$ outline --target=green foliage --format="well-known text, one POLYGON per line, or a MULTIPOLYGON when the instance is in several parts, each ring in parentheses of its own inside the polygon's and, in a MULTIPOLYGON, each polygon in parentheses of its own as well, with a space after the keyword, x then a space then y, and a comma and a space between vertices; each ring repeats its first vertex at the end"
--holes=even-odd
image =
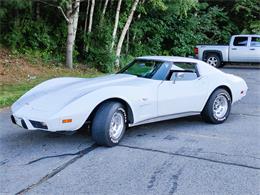
POLYGON ((196 44, 203 43, 227 43, 231 35, 236 29, 234 24, 230 23, 229 18, 225 12, 220 8, 216 6, 210 7, 206 3, 202 3, 194 7, 194 4, 190 4, 189 11, 185 16, 184 11, 182 15, 176 10, 181 9, 179 4, 169 3, 171 4, 167 4, 167 10, 159 11, 155 8, 151 9, 141 20, 134 23, 132 28, 132 32, 136 37, 135 42, 132 43, 132 54, 137 55, 177 55, 184 56, 193 55, 193 49, 196 44))
MULTIPOLYGON (((259 19, 260 7, 260 0, 232 0, 228 5, 224 0, 214 1, 182 0, 140 0, 132 23, 129 30, 129 43, 125 40, 123 45, 120 65, 125 65, 133 56, 150 55, 179 55, 184 56, 193 55, 193 49, 196 44, 203 43, 227 43, 231 35, 242 33, 260 33, 260 23, 259 19)), ((65 11, 68 2, 72 0, 51 0, 44 3, 30 0, 11 0, 7 1, 0 1, 0 42, 5 45, 18 51, 24 53, 34 56, 40 57, 47 61, 51 61, 64 62, 65 56, 67 33, 67 24, 57 6, 61 6, 65 11), (36 16, 36 9, 37 5, 40 13, 36 16)), ((110 51, 116 9, 117 5, 116 1, 109 1, 108 7, 105 17, 101 22, 100 17, 104 1, 96 1, 93 22, 93 29, 91 33, 84 36, 83 28, 84 28, 86 9, 87 5, 86 1, 81 1, 78 27, 75 47, 74 48, 74 59, 84 63, 89 66, 93 66, 104 72, 109 72, 113 71, 115 56, 114 51, 110 51)), ((117 34, 116 43, 126 21, 133 2, 132 0, 123 0, 120 13, 119 28, 117 34)))
POLYGON ((241 19, 239 26, 240 25, 242 29, 242 33, 251 33, 260 34, 260 22, 259 18, 260 10, 260 1, 258 0, 237 0, 235 5, 234 6, 234 12, 236 13, 237 17, 243 17, 242 21, 241 19))
MULTIPOLYGON (((30 19, 24 18, 26 19, 20 19, 16 20, 11 28, 9 33, 4 36, 4 40, 6 45, 13 49, 17 49, 23 53, 28 53, 35 54, 40 57, 41 57, 45 60, 49 60, 55 58, 55 56, 63 56, 64 50, 59 48, 64 48, 64 40, 66 40, 66 32, 63 30, 65 26, 59 26, 54 29, 47 25, 45 21, 40 20, 36 21, 30 19)), ((64 59, 63 57, 58 59, 64 59)))
POLYGON ((89 35, 89 39, 84 39, 86 40, 90 40, 89 42, 85 41, 85 45, 89 45, 89 50, 87 53, 85 50, 85 57, 87 64, 89 63, 103 72, 112 72, 114 67, 115 58, 115 54, 112 52, 110 52, 110 46, 112 38, 112 33, 111 35, 112 28, 113 27, 108 25, 108 20, 107 22, 106 20, 101 23, 103 24, 99 26, 94 30, 100 32, 95 34, 93 33, 89 35))

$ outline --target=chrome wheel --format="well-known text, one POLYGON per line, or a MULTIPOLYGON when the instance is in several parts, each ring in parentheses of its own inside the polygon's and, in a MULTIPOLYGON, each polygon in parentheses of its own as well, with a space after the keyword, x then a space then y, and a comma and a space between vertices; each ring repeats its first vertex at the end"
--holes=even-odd
POLYGON ((213 109, 214 117, 217 119, 222 119, 226 114, 228 110, 228 101, 227 97, 223 94, 219 94, 214 101, 213 105, 213 109))
POLYGON ((116 111, 113 115, 111 120, 109 132, 110 137, 113 142, 117 142, 121 135, 124 129, 125 124, 124 115, 121 111, 116 111))
POLYGON ((207 60, 207 63, 211 65, 212 66, 217 67, 218 61, 218 59, 216 57, 212 56, 213 57, 209 57, 207 60))

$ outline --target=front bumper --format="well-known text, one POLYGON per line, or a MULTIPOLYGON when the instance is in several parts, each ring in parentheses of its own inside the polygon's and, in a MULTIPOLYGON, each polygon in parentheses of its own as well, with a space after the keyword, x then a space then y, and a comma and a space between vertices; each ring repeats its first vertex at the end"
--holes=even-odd
POLYGON ((29 129, 32 130, 37 129, 48 130, 48 127, 46 123, 44 122, 37 121, 25 119, 23 118, 16 117, 13 115, 11 115, 11 120, 13 123, 14 124, 19 126, 25 129, 29 129))
POLYGON ((11 117, 11 121, 16 125, 25 129, 32 130, 41 130, 54 132, 61 131, 74 131, 80 128, 84 123, 83 121, 82 124, 79 116, 79 118, 75 117, 69 117, 72 118, 72 122, 70 123, 62 123, 62 118, 48 119, 50 120, 35 118, 30 118, 18 116, 14 114, 12 114, 11 117))
POLYGON ((11 108, 12 113, 11 119, 13 123, 25 129, 32 130, 42 130, 54 132, 61 131, 73 131, 77 130, 82 127, 86 120, 86 116, 89 116, 85 113, 71 113, 73 112, 65 113, 59 113, 59 111, 50 111, 42 110, 32 107, 29 105, 23 104, 25 105, 18 105, 18 104, 14 107, 13 105, 11 108), (64 120, 67 120, 65 119, 69 119, 70 122, 65 123, 64 120))

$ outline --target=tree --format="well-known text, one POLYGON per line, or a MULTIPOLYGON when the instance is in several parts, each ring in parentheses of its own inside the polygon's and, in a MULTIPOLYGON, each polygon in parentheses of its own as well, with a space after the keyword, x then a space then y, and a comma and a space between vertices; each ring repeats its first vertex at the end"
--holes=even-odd
POLYGON ((119 62, 120 62, 119 60, 122 48, 123 42, 125 38, 125 36, 128 30, 133 18, 134 13, 139 2, 139 0, 135 0, 133 4, 129 15, 122 31, 117 45, 116 54, 116 66, 119 67, 119 62))
POLYGON ((116 36, 117 31, 118 27, 119 18, 121 5, 122 0, 118 0, 118 2, 116 12, 115 21, 113 30, 112 39, 111 47, 110 51, 112 52, 112 51, 114 47, 116 36))
POLYGON ((66 16, 64 16, 66 19, 68 24, 67 25, 67 31, 68 29, 67 37, 66 56, 66 66, 71 69, 73 68, 73 52, 75 41, 77 29, 78 21, 79 14, 80 0, 75 0, 73 1, 69 0, 67 4, 67 12, 66 16))
POLYGON ((89 34, 92 30, 93 16, 95 4, 95 0, 91 0, 91 7, 90 11, 89 20, 88 32, 89 34))
MULTIPOLYGON (((88 53, 89 47, 89 38, 90 34, 92 31, 93 17, 94 10, 95 6, 95 0, 91 0, 91 5, 89 17, 88 33, 87 40, 87 44, 86 48, 85 48, 88 53)), ((85 36, 84 34, 84 38, 85 40, 85 36)))
POLYGON ((101 16, 101 20, 103 20, 104 17, 106 12, 107 7, 109 0, 105 0, 104 6, 102 12, 101 16))
POLYGON ((172 1, 166 0, 76 0, 10 0, 8 1, 0 1, 0 41, 3 46, 7 46, 19 52, 26 53, 50 61, 59 63, 66 60, 66 63, 69 68, 73 68, 73 57, 85 64, 93 66, 104 72, 112 71, 115 65, 114 50, 117 57, 116 65, 119 66, 119 58, 121 63, 128 61, 134 56, 147 55, 179 55, 183 56, 192 55, 194 46, 198 43, 225 43, 231 34, 248 33, 260 33, 259 13, 260 0, 231 0, 227 5, 226 0, 211 1, 205 0, 176 0, 172 1), (85 11, 79 12, 80 7, 85 11), (84 2, 83 7, 79 2, 84 2), (54 6, 54 10, 49 8, 54 6), (242 14, 243 20, 240 19, 242 14))
POLYGON ((87 5, 85 18, 84 27, 83 35, 84 37, 85 38, 87 30, 87 26, 89 14, 89 12, 90 0, 87 0, 87 5))
POLYGON ((79 15, 80 1, 81 0, 68 0, 62 1, 63 5, 64 3, 66 8, 66 14, 64 11, 61 4, 57 6, 57 5, 49 3, 46 2, 41 0, 37 0, 37 1, 52 7, 54 7, 58 8, 61 12, 63 16, 67 23, 67 34, 66 53, 66 66, 71 69, 73 68, 73 53, 75 42, 76 35, 78 22, 79 15))
POLYGON ((242 32, 243 33, 247 34, 252 33, 259 34, 260 32, 260 22, 259 18, 260 8, 260 1, 258 0, 237 0, 234 6, 234 10, 237 15, 237 17, 239 20, 238 24, 241 26, 242 32), (241 20, 241 16, 243 16, 243 20, 241 20))

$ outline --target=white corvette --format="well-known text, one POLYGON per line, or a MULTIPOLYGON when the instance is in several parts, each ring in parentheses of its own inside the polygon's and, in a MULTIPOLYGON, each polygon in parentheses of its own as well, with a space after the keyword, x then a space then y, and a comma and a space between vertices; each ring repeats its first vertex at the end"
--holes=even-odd
POLYGON ((194 59, 178 57, 154 56, 148 56, 137 58, 127 66, 116 74, 89 79, 83 78, 57 78, 46 81, 33 88, 16 101, 11 107, 12 113, 12 122, 26 129, 33 130, 39 129, 49 131, 74 131, 80 128, 86 123, 91 122, 91 126, 92 138, 100 145, 112 146, 117 144, 122 138, 127 126, 135 126, 141 124, 187 116, 201 114, 203 119, 209 122, 217 124, 225 121, 229 115, 232 104, 245 96, 248 88, 244 80, 231 74, 227 74, 201 61, 194 59))

